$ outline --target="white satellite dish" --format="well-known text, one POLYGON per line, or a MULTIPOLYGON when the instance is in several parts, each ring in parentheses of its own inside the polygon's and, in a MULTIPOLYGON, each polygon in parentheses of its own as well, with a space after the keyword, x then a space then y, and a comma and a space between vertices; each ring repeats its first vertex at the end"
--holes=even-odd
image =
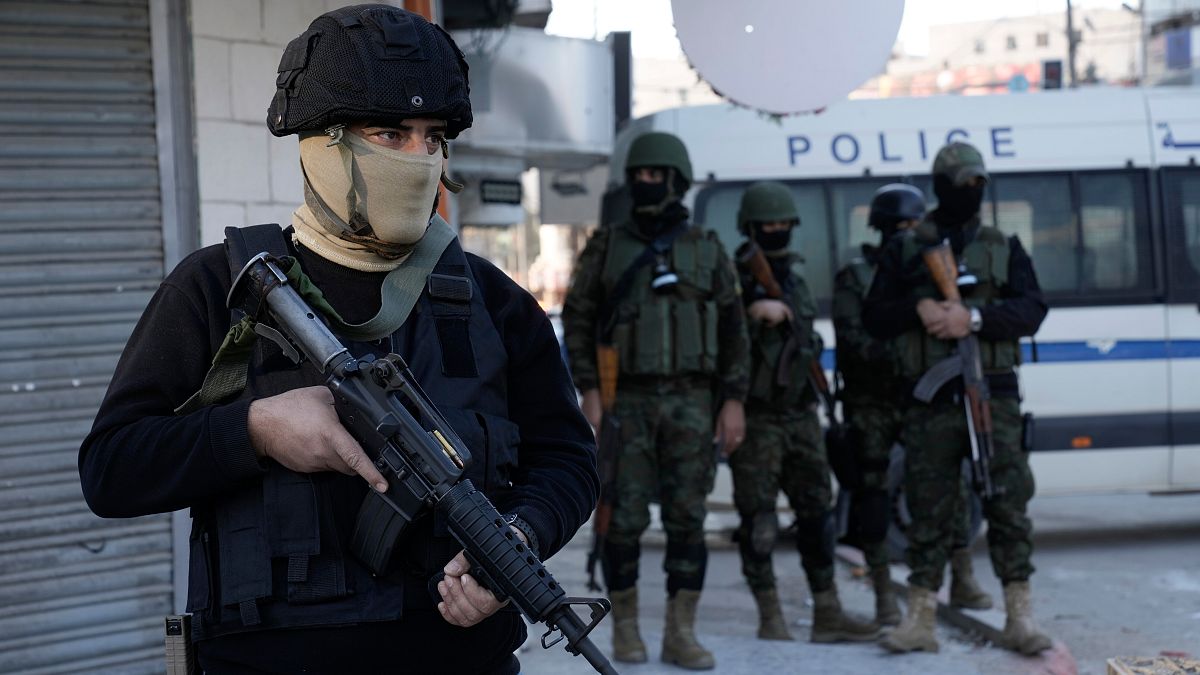
POLYGON ((843 0, 836 2, 809 0, 671 0, 677 35, 690 63, 717 93, 739 104, 779 115, 815 111, 845 97, 853 89, 882 71, 896 39, 904 7, 904 0, 843 0))

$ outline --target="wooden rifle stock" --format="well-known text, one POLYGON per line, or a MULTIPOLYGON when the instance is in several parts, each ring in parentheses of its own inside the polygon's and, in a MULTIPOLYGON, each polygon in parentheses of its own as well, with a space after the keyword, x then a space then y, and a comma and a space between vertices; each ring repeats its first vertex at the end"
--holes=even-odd
POLYGON ((598 441, 597 463, 601 486, 600 496, 593 518, 593 540, 586 564, 589 588, 598 591, 600 587, 596 579, 596 565, 602 560, 607 534, 611 523, 615 494, 617 465, 620 448, 620 423, 613 412, 616 399, 619 370, 619 354, 615 345, 599 344, 596 351, 599 385, 603 415, 600 427, 597 431, 598 441))
POLYGON ((606 414, 610 412, 615 402, 618 377, 619 361, 619 355, 615 345, 602 345, 597 346, 596 351, 597 365, 602 408, 606 414))
POLYGON ((957 283, 957 267, 949 241, 944 240, 939 244, 922 251, 922 257, 936 286, 946 300, 962 302, 957 283))
POLYGON ((743 247, 738 261, 746 266, 754 278, 763 288, 771 299, 779 299, 783 297, 783 290, 775 278, 768 261, 761 248, 754 241, 749 241, 743 247))

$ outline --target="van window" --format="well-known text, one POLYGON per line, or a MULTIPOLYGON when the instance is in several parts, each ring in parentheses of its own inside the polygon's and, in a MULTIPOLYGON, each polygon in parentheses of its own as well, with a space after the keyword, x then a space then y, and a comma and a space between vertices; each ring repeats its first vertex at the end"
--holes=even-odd
POLYGON ((1139 223, 1140 200, 1133 176, 1126 174, 1086 175, 1079 176, 1083 268, 1081 292, 1092 290, 1111 291, 1131 290, 1150 285, 1149 265, 1149 228, 1145 222, 1139 223))
POLYGON ((1193 169, 1172 169, 1165 172, 1164 181, 1166 200, 1164 218, 1168 238, 1167 253, 1170 264, 1171 294, 1178 300, 1195 302, 1200 285, 1200 171, 1193 169))
POLYGON ((1068 174, 1047 174, 1035 176, 993 176, 992 186, 995 202, 996 226, 1006 234, 1017 236, 1031 256, 1040 284, 1044 291, 1074 291, 1079 284, 1078 235, 1072 207, 1070 182, 1068 174))

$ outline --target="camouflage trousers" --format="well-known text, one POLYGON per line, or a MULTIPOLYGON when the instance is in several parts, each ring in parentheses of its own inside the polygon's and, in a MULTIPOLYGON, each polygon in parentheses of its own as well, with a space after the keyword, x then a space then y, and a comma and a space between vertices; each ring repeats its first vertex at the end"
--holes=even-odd
POLYGON ((752 590, 763 590, 776 586, 770 551, 777 529, 776 502, 780 489, 784 492, 795 514, 797 526, 797 546, 810 588, 815 593, 832 588, 834 582, 833 533, 830 473, 820 425, 815 408, 799 409, 783 413, 764 410, 749 404, 746 417, 746 441, 728 458, 733 480, 735 505, 742 520, 737 534, 743 573, 752 590))
MULTIPOLYGON (((957 515, 965 510, 963 491, 946 487, 962 484, 961 461, 969 455, 970 442, 962 403, 936 402, 930 405, 914 404, 905 414, 906 476, 905 487, 907 502, 913 521, 908 533, 908 560, 911 584, 934 590, 941 586, 944 569, 954 542, 956 525, 963 520, 957 515)), ((998 494, 983 505, 990 556, 995 574, 1004 583, 1027 580, 1032 574, 1032 524, 1026 513, 1027 504, 1034 494, 1034 480, 1021 444, 1021 420, 1018 400, 1011 398, 999 398, 991 400, 994 446, 990 475, 998 494)))
POLYGON ((716 464, 713 437, 712 394, 705 383, 682 378, 658 380, 656 385, 632 384, 620 388, 614 410, 621 424, 622 445, 617 466, 615 502, 604 554, 605 582, 610 591, 633 587, 638 577, 639 539, 650 523, 649 504, 658 500, 667 541, 664 565, 669 593, 681 589, 698 590, 702 589, 707 560, 703 526, 706 514, 706 499, 713 486, 716 464))
MULTIPOLYGON (((888 474, 892 447, 901 440, 904 422, 903 409, 891 401, 861 398, 844 401, 843 407, 845 419, 857 448, 856 459, 862 474, 863 488, 854 494, 854 506, 859 524, 872 520, 878 524, 874 527, 864 526, 860 542, 868 568, 875 569, 886 567, 890 561, 886 539, 886 532, 891 520, 891 504, 888 474)), ((969 487, 965 481, 960 481, 961 510, 954 519, 952 549, 964 548, 970 545, 970 510, 966 508, 969 487)))

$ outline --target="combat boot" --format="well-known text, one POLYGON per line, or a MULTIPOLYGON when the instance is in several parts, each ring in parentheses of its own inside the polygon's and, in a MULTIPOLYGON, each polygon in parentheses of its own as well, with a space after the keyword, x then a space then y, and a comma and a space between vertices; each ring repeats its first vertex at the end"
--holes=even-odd
POLYGON ((953 550, 951 558, 951 572, 950 603, 951 607, 981 610, 993 608, 993 601, 990 595, 982 590, 974 576, 972 560, 969 549, 965 548, 953 550))
POLYGON ((900 623, 901 615, 896 595, 891 582, 890 571, 888 567, 878 568, 870 571, 875 594, 875 623, 881 626, 894 626, 900 623))
POLYGON ((695 637, 694 628, 696 609, 700 595, 699 591, 681 589, 668 599, 663 639, 662 660, 691 670, 707 670, 715 668, 715 661, 712 653, 701 646, 695 637))
POLYGON ((898 653, 916 651, 938 652, 939 647, 935 634, 937 603, 935 591, 911 585, 908 592, 908 612, 902 622, 881 640, 881 645, 890 651, 898 653))
POLYGON ((635 586, 628 589, 617 591, 610 591, 609 598, 612 606, 613 624, 613 654, 615 660, 630 663, 642 663, 647 661, 647 650, 639 634, 638 621, 638 607, 637 588, 635 586))
POLYGON ((847 641, 868 641, 876 639, 879 635, 880 629, 878 625, 851 617, 843 612, 836 588, 814 593, 813 598, 814 605, 812 630, 810 640, 815 643, 829 643, 847 641))
POLYGON ((780 601, 777 590, 773 587, 772 588, 754 591, 754 596, 758 608, 759 618, 758 638, 766 640, 790 640, 794 639, 788 630, 782 613, 780 601))
POLYGON ((1029 581, 1009 582, 1004 587, 1005 604, 1007 615, 1006 623, 1001 639, 1001 646, 1027 656, 1032 656, 1052 647, 1052 640, 1038 629, 1032 615, 1031 595, 1029 581))

